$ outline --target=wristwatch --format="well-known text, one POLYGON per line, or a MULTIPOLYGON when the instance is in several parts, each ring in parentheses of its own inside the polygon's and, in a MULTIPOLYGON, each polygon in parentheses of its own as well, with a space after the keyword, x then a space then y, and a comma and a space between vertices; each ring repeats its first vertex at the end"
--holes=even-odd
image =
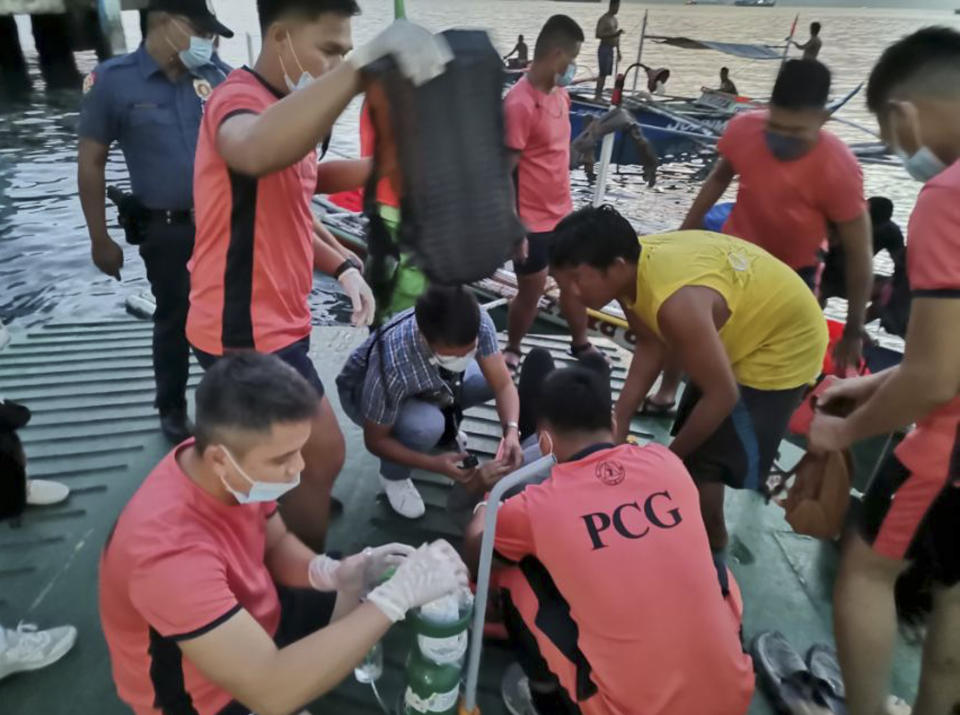
POLYGON ((362 272, 362 267, 353 257, 349 257, 340 264, 332 276, 336 279, 339 279, 342 274, 351 269, 354 268, 362 272))
POLYGON ((517 430, 519 434, 519 427, 518 423, 514 421, 511 421, 506 423, 503 427, 503 435, 506 436, 511 429, 517 430))

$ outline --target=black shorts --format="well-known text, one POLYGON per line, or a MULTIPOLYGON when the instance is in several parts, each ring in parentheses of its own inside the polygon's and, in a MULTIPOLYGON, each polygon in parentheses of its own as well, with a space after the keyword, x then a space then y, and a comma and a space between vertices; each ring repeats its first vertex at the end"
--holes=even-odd
MULTIPOLYGON (((807 386, 784 390, 760 390, 740 385, 740 398, 733 411, 709 437, 683 461, 696 482, 720 482, 736 489, 746 488, 764 491, 767 476, 777 455, 780 443, 786 433, 789 420, 808 390, 807 386)), ((676 435, 690 415, 702 394, 696 386, 687 384, 679 405, 672 433, 676 435)))
MULTIPOLYGON (((325 394, 325 388, 309 355, 310 341, 309 336, 271 354, 279 358, 291 366, 313 386, 321 399, 325 394)), ((222 356, 216 356, 193 347, 193 351, 199 363, 204 370, 210 369, 222 356)))
MULTIPOLYGON (((336 592, 323 592, 310 589, 297 589, 277 586, 281 609, 281 620, 274 641, 278 648, 283 648, 329 625, 333 614, 337 596, 336 592)), ((233 700, 216 715, 250 715, 250 709, 233 700)))
POLYGON ((548 267, 550 244, 553 232, 544 232, 540 233, 531 233, 527 235, 528 245, 528 257, 523 263, 514 262, 514 271, 516 275, 529 275, 541 272, 548 267))
POLYGON ((960 582, 960 479, 960 470, 956 469, 960 460, 960 449, 956 449, 952 460, 953 474, 944 478, 925 476, 913 473, 892 454, 887 457, 870 484, 864 496, 859 528, 863 537, 877 554, 894 560, 914 562, 927 576, 949 588, 960 582))

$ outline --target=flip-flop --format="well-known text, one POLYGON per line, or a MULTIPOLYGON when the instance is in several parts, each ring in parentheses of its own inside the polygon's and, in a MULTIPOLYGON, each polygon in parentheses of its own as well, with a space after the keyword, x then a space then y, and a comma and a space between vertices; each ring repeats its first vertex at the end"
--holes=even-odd
POLYGON ((802 707, 814 704, 814 680, 809 670, 801 657, 780 632, 763 632, 753 639, 750 649, 758 681, 771 701, 776 711, 782 715, 790 715, 802 707))
POLYGON ((845 689, 841 671, 834 648, 825 644, 815 644, 808 651, 806 657, 806 663, 814 679, 815 695, 816 701, 838 715, 846 715, 847 711, 845 700, 845 689))
POLYGON ((666 403, 660 403, 655 401, 650 397, 646 397, 641 407, 640 412, 641 416, 656 417, 676 417, 676 400, 666 403))

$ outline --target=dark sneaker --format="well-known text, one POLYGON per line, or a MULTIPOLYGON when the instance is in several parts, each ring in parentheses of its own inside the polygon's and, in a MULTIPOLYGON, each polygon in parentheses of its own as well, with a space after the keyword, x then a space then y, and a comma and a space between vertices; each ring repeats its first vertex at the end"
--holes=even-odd
POLYGON ((161 412, 160 419, 161 430, 168 441, 174 444, 179 444, 191 437, 193 433, 193 425, 187 417, 186 409, 174 409, 161 412))

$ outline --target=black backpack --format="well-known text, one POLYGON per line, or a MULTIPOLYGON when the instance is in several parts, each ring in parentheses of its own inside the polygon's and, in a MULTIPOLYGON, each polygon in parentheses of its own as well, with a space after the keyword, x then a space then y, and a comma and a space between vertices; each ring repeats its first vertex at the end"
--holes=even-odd
MULTIPOLYGON (((396 160, 403 187, 400 198, 402 214, 397 246, 391 239, 375 208, 377 173, 375 169, 366 190, 365 212, 370 220, 369 246, 372 262, 370 277, 379 303, 392 294, 390 260, 398 261, 400 252, 408 252, 432 283, 461 286, 493 275, 524 236, 524 230, 516 215, 504 136, 502 98, 504 75, 503 63, 485 31, 451 30, 442 33, 455 55, 444 74, 417 88, 406 79, 388 57, 367 69, 387 107, 378 102, 369 105, 373 122, 388 121, 395 139, 396 160), (387 112, 389 117, 377 117, 376 112, 387 112)), ((383 159, 382 146, 377 146, 376 158, 383 159)))
POLYGON ((31 416, 29 409, 16 403, 0 400, 0 520, 19 516, 25 509, 27 493, 26 461, 22 445, 16 431, 28 423, 31 416))

